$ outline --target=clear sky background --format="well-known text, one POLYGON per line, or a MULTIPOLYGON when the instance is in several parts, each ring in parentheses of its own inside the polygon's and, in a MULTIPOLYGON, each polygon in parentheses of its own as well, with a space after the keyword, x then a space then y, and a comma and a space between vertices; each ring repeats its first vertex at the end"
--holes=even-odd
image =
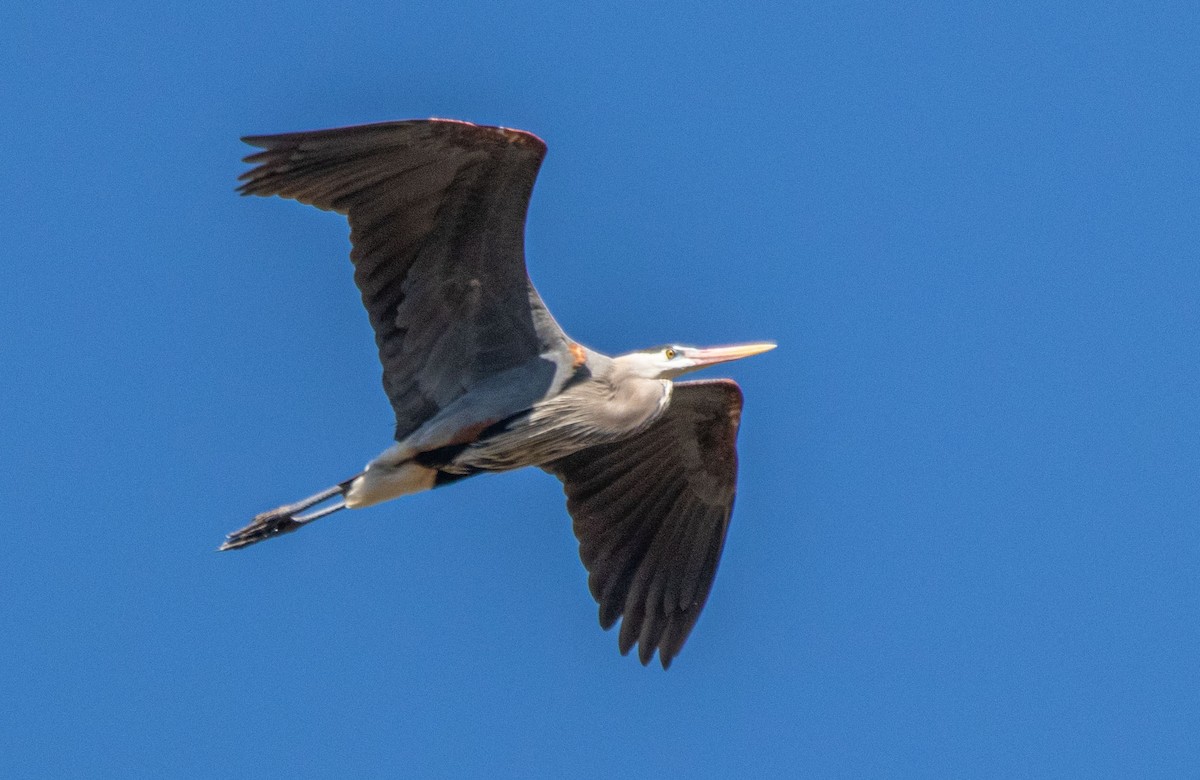
POLYGON ((10 3, 0 10, 0 425, 3 540, 0 562, 0 771, 5 776, 876 776, 1178 776, 1200 770, 1200 315, 1200 11, 1194 3, 962 3, 882 4, 234 3, 10 3), (608 353, 671 341, 703 345, 774 338, 779 350, 727 368, 746 391, 739 500, 714 593, 689 643, 668 673, 618 656, 615 634, 600 632, 557 480, 536 470, 484 478, 335 519, 240 553, 214 553, 224 534, 259 512, 346 478, 388 444, 392 425, 369 328, 351 278, 344 220, 287 201, 237 198, 241 136, 433 115, 530 129, 551 146, 529 215, 529 270, 570 335, 608 353))

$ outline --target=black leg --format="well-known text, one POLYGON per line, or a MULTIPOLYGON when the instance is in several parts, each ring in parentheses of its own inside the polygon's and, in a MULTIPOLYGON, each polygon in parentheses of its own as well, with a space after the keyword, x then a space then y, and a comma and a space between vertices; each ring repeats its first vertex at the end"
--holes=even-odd
POLYGON ((238 549, 277 536, 294 531, 309 523, 345 508, 344 502, 339 499, 336 503, 308 514, 301 514, 304 510, 335 497, 343 496, 353 478, 292 504, 285 505, 258 515, 246 526, 227 535, 227 541, 220 546, 219 551, 238 549))

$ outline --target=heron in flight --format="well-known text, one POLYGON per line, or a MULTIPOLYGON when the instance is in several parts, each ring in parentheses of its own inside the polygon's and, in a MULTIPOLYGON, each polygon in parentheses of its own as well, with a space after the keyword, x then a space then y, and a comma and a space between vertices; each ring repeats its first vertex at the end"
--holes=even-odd
POLYGON ((647 665, 656 651, 667 669, 689 635, 710 592, 730 519, 737 479, 735 442, 742 406, 742 392, 732 380, 673 382, 681 374, 770 350, 772 342, 709 348, 670 345, 609 357, 575 342, 558 326, 528 278, 524 258, 524 225, 528 202, 547 146, 532 133, 449 120, 414 120, 242 139, 263 150, 244 158, 255 166, 241 175, 243 195, 280 196, 348 216, 354 276, 376 336, 385 391, 395 412, 395 443, 372 460, 361 473, 310 497, 260 514, 229 537, 220 550, 238 549, 292 531, 343 509, 359 509, 476 475, 535 465, 560 478, 603 629, 622 619, 618 644, 623 655, 638 644, 640 661, 647 665))

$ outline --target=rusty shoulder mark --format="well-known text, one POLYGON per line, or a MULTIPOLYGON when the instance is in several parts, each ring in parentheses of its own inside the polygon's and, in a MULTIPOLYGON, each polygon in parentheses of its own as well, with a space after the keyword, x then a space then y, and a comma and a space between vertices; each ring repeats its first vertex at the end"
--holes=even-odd
POLYGON ((587 356, 583 347, 579 344, 573 341, 569 343, 569 350, 573 358, 573 368, 578 368, 584 365, 587 361, 587 356))

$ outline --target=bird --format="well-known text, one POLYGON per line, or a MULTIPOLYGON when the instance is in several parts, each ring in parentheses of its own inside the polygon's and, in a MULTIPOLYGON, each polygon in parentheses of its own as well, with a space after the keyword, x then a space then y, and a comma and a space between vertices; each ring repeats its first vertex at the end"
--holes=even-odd
POLYGON ((773 341, 704 348, 671 344, 610 357, 572 340, 556 322, 529 279, 523 254, 526 212, 547 145, 530 132, 447 119, 393 121, 305 132, 243 137, 258 151, 243 158, 251 167, 239 176, 241 195, 280 196, 348 217, 354 278, 375 334, 385 393, 395 412, 394 442, 361 472, 303 500, 264 512, 226 538, 219 550, 235 550, 297 530, 343 509, 360 509, 480 474, 536 466, 560 479, 601 625, 606 631, 622 620, 617 645, 624 656, 636 645, 643 666, 656 654, 666 670, 692 631, 711 590, 730 522, 737 477, 736 442, 744 396, 733 380, 674 381, 688 372, 769 351, 773 341))

